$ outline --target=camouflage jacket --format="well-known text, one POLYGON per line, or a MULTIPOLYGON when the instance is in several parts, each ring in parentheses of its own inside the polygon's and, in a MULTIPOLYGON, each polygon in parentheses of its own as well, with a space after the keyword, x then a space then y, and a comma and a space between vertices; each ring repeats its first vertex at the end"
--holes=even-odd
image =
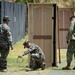
POLYGON ((75 40, 75 21, 71 21, 70 24, 69 31, 68 29, 67 37, 65 37, 69 40, 75 40))
POLYGON ((7 39, 5 40, 12 43, 12 35, 10 29, 8 25, 4 23, 5 24, 1 24, 0 26, 0 28, 1 26, 4 31, 4 35, 3 33, 4 37, 5 38, 7 39))
POLYGON ((27 51, 26 51, 22 54, 23 56, 28 54, 28 53, 32 54, 33 53, 37 53, 41 55, 43 59, 44 58, 45 60, 45 56, 43 52, 40 47, 34 44, 30 44, 30 46, 27 51))

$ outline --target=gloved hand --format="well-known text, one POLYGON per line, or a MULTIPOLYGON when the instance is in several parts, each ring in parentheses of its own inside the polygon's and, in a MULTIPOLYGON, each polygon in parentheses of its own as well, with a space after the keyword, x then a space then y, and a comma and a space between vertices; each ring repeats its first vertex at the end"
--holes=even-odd
POLYGON ((19 55, 18 58, 22 58, 22 55, 19 55))
POLYGON ((11 50, 13 50, 13 47, 11 45, 11 50))

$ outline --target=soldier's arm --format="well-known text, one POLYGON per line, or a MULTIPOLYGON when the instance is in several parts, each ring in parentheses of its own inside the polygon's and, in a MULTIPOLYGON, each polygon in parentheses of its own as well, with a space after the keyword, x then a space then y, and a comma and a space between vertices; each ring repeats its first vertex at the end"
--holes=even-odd
POLYGON ((31 47, 21 55, 23 56, 26 55, 31 52, 35 49, 35 46, 31 45, 33 46, 29 46, 31 47))
POLYGON ((67 37, 66 37, 68 40, 72 38, 72 35, 74 27, 74 21, 71 21, 70 26, 68 32, 67 37))
POLYGON ((13 49, 12 44, 12 35, 9 27, 6 28, 7 32, 7 36, 9 45, 11 48, 12 49, 13 49))
POLYGON ((29 54, 31 51, 31 49, 29 49, 23 53, 22 56, 29 54))
POLYGON ((18 58, 22 58, 22 56, 24 56, 31 52, 31 50, 29 49, 27 50, 23 53, 23 54, 18 56, 18 58))

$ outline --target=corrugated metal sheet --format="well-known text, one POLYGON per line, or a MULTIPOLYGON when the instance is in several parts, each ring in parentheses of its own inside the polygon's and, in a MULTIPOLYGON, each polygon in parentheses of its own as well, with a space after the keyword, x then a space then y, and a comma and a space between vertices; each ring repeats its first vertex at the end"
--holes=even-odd
POLYGON ((25 35, 25 23, 26 9, 26 5, 25 4, 15 3, 11 3, 3 1, 1 3, 1 24, 3 22, 2 19, 3 21, 3 16, 7 16, 5 15, 9 16, 11 21, 10 20, 9 26, 11 30, 13 38, 13 43, 17 43, 16 42, 21 40, 25 35))

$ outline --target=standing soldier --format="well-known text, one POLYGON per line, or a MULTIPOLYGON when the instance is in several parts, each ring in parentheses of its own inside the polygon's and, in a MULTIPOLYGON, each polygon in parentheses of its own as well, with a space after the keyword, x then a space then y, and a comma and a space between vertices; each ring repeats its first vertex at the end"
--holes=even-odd
POLYGON ((28 68, 30 68, 26 70, 35 70, 39 68, 42 68, 40 69, 44 70, 45 66, 44 60, 45 62, 45 56, 40 47, 36 45, 29 42, 30 41, 25 41, 23 45, 24 45, 24 48, 28 48, 28 50, 23 53, 23 54, 18 56, 18 58, 23 58, 21 57, 29 53, 30 53, 30 64, 28 68))
POLYGON ((10 31, 10 27, 9 29, 8 24, 10 20, 8 16, 5 16, 3 19, 3 24, 0 25, 0 55, 1 53, 0 60, 0 71, 6 71, 7 67, 7 60, 6 59, 9 53, 9 50, 10 46, 12 50, 13 49, 12 44, 12 36, 10 31))
MULTIPOLYGON (((67 66, 62 68, 63 69, 70 69, 71 61, 72 63, 72 57, 74 53, 75 55, 75 16, 73 16, 69 19, 71 20, 70 25, 70 27, 66 38, 67 40, 68 45, 67 54, 67 66)), ((73 68, 74 70, 75 68, 75 67, 73 68)))

